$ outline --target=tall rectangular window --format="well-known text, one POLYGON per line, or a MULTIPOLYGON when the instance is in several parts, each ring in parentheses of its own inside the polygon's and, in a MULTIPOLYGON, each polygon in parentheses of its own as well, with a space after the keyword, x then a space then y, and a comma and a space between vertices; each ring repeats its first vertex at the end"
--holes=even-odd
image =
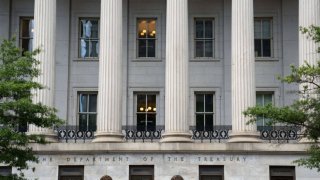
POLYGON ((97 58, 99 54, 99 19, 97 18, 80 18, 79 23, 80 21, 79 30, 79 57, 82 58, 97 58))
POLYGON ((84 178, 84 167, 82 166, 59 166, 59 179, 57 180, 83 180, 84 178))
POLYGON ((200 165, 202 166, 199 166, 199 180, 223 180, 224 178, 224 167, 222 166, 205 165, 204 165, 200 165))
POLYGON ((258 57, 271 57, 272 55, 272 41, 273 37, 272 28, 272 18, 255 18, 254 21, 254 36, 255 52, 255 56, 258 57))
POLYGON ((0 177, 3 176, 8 176, 12 175, 12 167, 8 166, 0 166, 0 177))
POLYGON ((155 131, 156 129, 156 117, 157 113, 156 94, 152 94, 146 93, 148 94, 137 94, 137 105, 136 110, 137 126, 137 130, 140 131, 155 131))
POLYGON ((23 52, 27 51, 31 51, 33 50, 33 46, 34 28, 34 21, 33 17, 21 17, 20 20, 20 27, 19 40, 20 48, 21 48, 23 52))
POLYGON ((78 102, 79 106, 78 110, 79 126, 79 130, 84 131, 95 131, 96 129, 97 108, 97 93, 95 92, 80 92, 78 95, 78 102))
POLYGON ((212 93, 197 93, 195 94, 196 102, 195 114, 196 120, 196 130, 199 131, 211 131, 213 130, 214 122, 214 109, 213 102, 214 94, 212 93))
POLYGON ((154 178, 154 166, 130 166, 129 169, 130 169, 129 171, 130 175, 130 179, 128 180, 153 180, 154 178))
MULTIPOLYGON (((275 93, 271 92, 257 92, 256 95, 256 105, 261 106, 266 106, 268 104, 273 104, 273 94, 275 93)), ((267 126, 267 123, 271 120, 269 119, 268 119, 262 116, 263 117, 258 116, 260 117, 257 117, 257 126, 267 126)))
POLYGON ((194 41, 195 47, 195 57, 198 58, 212 58, 214 55, 214 20, 211 18, 196 18, 195 21, 195 33, 194 37, 195 37, 194 41))
POLYGON ((293 166, 270 166, 270 180, 295 180, 295 167, 293 166))
POLYGON ((137 21, 137 43, 138 57, 142 58, 145 57, 156 57, 156 40, 157 35, 156 24, 156 18, 138 18, 137 21))

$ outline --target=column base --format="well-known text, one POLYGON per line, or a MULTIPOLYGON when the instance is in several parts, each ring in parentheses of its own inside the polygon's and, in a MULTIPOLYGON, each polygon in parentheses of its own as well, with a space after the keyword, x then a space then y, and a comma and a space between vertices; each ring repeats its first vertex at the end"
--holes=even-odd
POLYGON ((103 132, 99 132, 95 134, 95 137, 93 141, 91 142, 98 143, 112 143, 123 142, 124 140, 124 135, 121 133, 115 133, 103 132))
POLYGON ((46 132, 48 133, 40 132, 28 132, 25 134, 30 135, 38 135, 43 136, 46 142, 51 143, 56 143, 60 142, 58 140, 57 134, 56 134, 53 132, 46 132))
POLYGON ((230 139, 227 141, 230 143, 260 143, 263 141, 258 137, 260 137, 260 133, 258 132, 231 132, 230 136, 229 134, 230 139))
POLYGON ((162 143, 188 143, 193 142, 191 138, 193 136, 189 133, 177 132, 169 132, 162 135, 163 138, 159 141, 162 143))

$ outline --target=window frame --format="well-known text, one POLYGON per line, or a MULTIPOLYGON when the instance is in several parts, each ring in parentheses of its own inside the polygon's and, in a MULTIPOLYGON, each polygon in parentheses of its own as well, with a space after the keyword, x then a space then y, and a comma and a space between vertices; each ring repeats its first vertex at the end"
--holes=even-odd
POLYGON ((269 174, 270 180, 272 180, 273 177, 290 177, 294 180, 296 180, 296 167, 294 166, 289 166, 291 165, 286 166, 282 166, 276 165, 274 166, 269 166, 269 174), (292 175, 288 175, 291 173, 289 173, 286 175, 277 174, 279 175, 273 175, 273 170, 277 170, 277 168, 279 172, 280 169, 285 169, 289 170, 289 168, 292 172, 291 171, 292 175))
MULTIPOLYGON (((272 97, 272 105, 275 105, 275 92, 273 91, 256 91, 256 101, 258 96, 259 95, 263 95, 263 101, 264 101, 265 97, 264 96, 267 95, 271 95, 272 97)), ((262 121, 262 127, 268 126, 266 121, 268 120, 264 117, 260 117, 258 118, 263 118, 262 121)), ((267 105, 263 102, 263 106, 267 105)), ((257 125, 258 127, 258 122, 257 125)))
MULTIPOLYGON (((255 15, 254 20, 254 27, 255 27, 255 23, 258 19, 259 20, 260 28, 261 28, 260 37, 261 52, 262 56, 256 56, 256 52, 254 47, 254 55, 256 59, 270 59, 274 58, 275 55, 274 50, 274 17, 270 16, 256 17, 255 15), (270 39, 270 56, 263 56, 263 40, 267 38, 262 38, 263 36, 262 25, 262 21, 265 20, 269 20, 270 22, 270 35, 271 37, 267 39, 270 39)), ((254 41, 256 40, 255 35, 255 28, 254 30, 254 41)))
MULTIPOLYGON (((149 91, 151 92, 134 92, 135 103, 133 113, 134 111, 134 122, 135 122, 134 126, 138 129, 138 120, 137 115, 140 114, 146 114, 146 117, 149 114, 155 114, 155 130, 157 130, 158 121, 159 113, 159 105, 158 101, 159 97, 159 92, 155 92, 149 91), (145 95, 146 97, 146 104, 147 102, 147 96, 150 95, 155 95, 156 100, 155 105, 156 103, 156 111, 154 112, 149 113, 143 112, 139 112, 137 111, 138 107, 138 95, 145 95)), ((147 127, 147 121, 146 123, 146 129, 147 127)))
MULTIPOLYGON (((139 59, 146 59, 144 60, 151 59, 156 59, 158 57, 158 53, 161 53, 157 51, 158 47, 158 43, 159 39, 158 37, 160 33, 159 32, 158 28, 159 18, 156 16, 152 16, 148 17, 136 17, 135 19, 136 24, 135 27, 135 34, 136 44, 135 42, 136 50, 136 58, 139 59), (139 32, 139 21, 143 19, 148 21, 153 20, 157 21, 156 22, 155 29, 156 33, 156 37, 154 38, 139 38, 138 34, 139 32), (146 42, 148 42, 148 40, 154 40, 155 42, 155 55, 154 57, 148 56, 148 48, 146 48, 146 56, 144 57, 140 57, 139 54, 139 40, 146 40, 146 42)), ((146 44, 147 47, 147 43, 146 44)))
POLYGON ((205 123, 206 125, 205 117, 208 113, 208 115, 212 115, 213 119, 212 120, 213 128, 212 126, 213 130, 216 125, 217 125, 215 115, 215 92, 205 91, 195 91, 194 94, 194 108, 195 124, 195 129, 197 129, 197 115, 202 114, 204 115, 204 132, 206 128, 205 123), (204 111, 202 112, 197 112, 197 104, 196 106, 197 99, 196 95, 204 95, 204 107, 203 105, 204 111), (206 108, 205 95, 212 95, 212 112, 206 112, 206 108))
POLYGON ((132 176, 151 176, 152 180, 154 180, 154 165, 130 165, 129 168, 129 180, 132 180, 133 179, 132 176), (148 171, 148 169, 152 169, 152 173, 149 174, 145 173, 139 173, 135 174, 132 172, 134 169, 135 168, 146 168, 148 171))
POLYGON ((100 47, 100 17, 94 17, 80 16, 82 17, 77 17, 78 28, 77 41, 77 58, 83 60, 98 60, 99 58, 100 52, 100 48, 98 51, 98 56, 94 57, 88 56, 90 57, 81 57, 81 39, 89 39, 87 38, 82 38, 81 35, 81 21, 84 20, 97 20, 98 22, 98 37, 96 38, 89 38, 90 43, 92 41, 94 42, 95 40, 98 44, 99 42, 99 49, 100 47))
POLYGON ((202 178, 202 176, 218 176, 222 177, 222 180, 224 180, 224 166, 222 165, 199 165, 199 169, 198 167, 199 173, 199 180, 203 179, 202 178), (222 172, 214 171, 213 171, 209 173, 202 173, 201 169, 203 168, 211 168, 215 170, 222 170, 222 172))
MULTIPOLYGON (((22 48, 22 41, 25 40, 32 40, 35 38, 33 37, 23 37, 23 34, 22 36, 23 32, 22 21, 25 20, 30 20, 28 21, 33 20, 34 22, 34 16, 19 16, 19 46, 21 50, 22 48)), ((30 51, 28 50, 23 50, 23 52, 30 51)), ((31 50, 33 50, 33 47, 31 47, 31 50)))
MULTIPOLYGON (((216 30, 216 21, 214 17, 193 17, 193 57, 196 61, 198 59, 203 60, 214 59, 216 55, 215 48, 216 50, 216 34, 215 36, 216 30), (203 22, 207 20, 211 20, 212 22, 212 38, 197 38, 196 35, 196 21, 199 20, 203 21, 203 22), (203 46, 204 49, 201 50, 203 50, 203 54, 204 56, 200 57, 197 57, 196 52, 196 42, 199 41, 203 41, 205 45, 206 40, 207 41, 210 41, 208 40, 212 41, 212 57, 206 56, 205 55, 205 50, 205 46, 203 46)), ((205 33, 205 28, 204 30, 204 35, 205 33)))
POLYGON ((74 176, 78 176, 76 177, 81 176, 82 176, 81 179, 84 180, 84 166, 78 165, 72 166, 74 165, 61 165, 63 166, 59 166, 58 169, 58 180, 62 180, 63 176, 67 176, 68 175, 63 175, 61 172, 63 168, 78 168, 81 170, 79 171, 81 175, 70 175, 67 177, 74 176))
MULTIPOLYGON (((80 129, 80 114, 86 114, 87 116, 86 122, 87 120, 86 130, 84 131, 97 131, 95 130, 91 130, 87 129, 89 128, 88 124, 89 126, 89 115, 91 114, 95 114, 96 116, 96 130, 97 128, 97 124, 98 108, 98 91, 77 91, 77 104, 76 109, 77 129, 81 130, 80 129), (96 94, 97 96, 97 103, 96 108, 97 108, 96 112, 79 112, 80 108, 80 94, 84 94, 89 95, 96 94)), ((89 107, 90 99, 89 99, 86 104, 87 104, 87 109, 89 109, 89 107)))

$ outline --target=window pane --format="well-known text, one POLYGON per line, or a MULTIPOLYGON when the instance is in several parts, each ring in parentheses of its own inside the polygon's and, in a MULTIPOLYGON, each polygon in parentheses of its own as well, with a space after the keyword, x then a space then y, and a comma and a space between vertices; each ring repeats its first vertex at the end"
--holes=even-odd
POLYGON ((80 42, 80 57, 82 57, 83 58, 88 56, 87 49, 87 45, 84 39, 81 39, 80 42))
POLYGON ((213 38, 213 25, 212 20, 206 20, 205 23, 205 38, 213 38))
POLYGON ((256 39, 260 39, 261 37, 261 20, 255 20, 254 23, 254 38, 256 39))
POLYGON ((32 19, 22 19, 21 22, 21 36, 24 37, 31 38, 33 37, 34 27, 34 20, 32 19))
POLYGON ((87 112, 87 94, 80 94, 79 97, 79 112, 87 112))
POLYGON ((145 112, 146 110, 146 95, 137 95, 137 112, 145 112))
POLYGON ((10 176, 12 173, 12 167, 8 166, 4 166, 0 167, 0 175, 3 176, 10 176))
POLYGON ((97 112, 97 94, 90 94, 89 97, 89 112, 97 112))
POLYGON ((137 130, 140 131, 145 131, 146 129, 146 114, 137 114, 137 130))
POLYGON ((131 176, 131 179, 134 180, 153 180, 152 176, 146 175, 134 175, 136 176, 131 176))
POLYGON ((213 112, 213 94, 206 94, 205 97, 205 112, 213 112))
POLYGON ((263 102, 263 94, 257 94, 256 97, 256 105, 263 106, 264 105, 263 102))
POLYGON ((255 57, 261 57, 262 48, 261 50, 262 46, 261 48, 261 39, 256 39, 254 40, 255 42, 254 41, 255 49, 255 57))
POLYGON ((140 40, 142 39, 138 40, 138 53, 139 57, 145 57, 148 55, 146 54, 147 48, 146 49, 147 43, 146 45, 147 40, 140 40))
POLYGON ((98 38, 99 36, 99 31, 98 20, 91 20, 92 27, 91 28, 91 34, 90 38, 98 38))
POLYGON ((205 117, 205 130, 208 131, 212 131, 213 129, 213 124, 214 126, 213 121, 213 114, 206 114, 205 117))
POLYGON ((263 42, 263 56, 266 57, 270 57, 271 55, 271 40, 269 39, 264 39, 263 42))
POLYGON ((32 51, 33 43, 33 39, 22 39, 21 42, 21 47, 23 50, 23 52, 28 51, 32 51))
POLYGON ((88 130, 87 129, 87 115, 85 114, 79 114, 79 130, 84 131, 88 130))
POLYGON ((213 57, 213 42, 211 41, 205 41, 205 57, 213 57))
POLYGON ((86 20, 80 20, 80 37, 82 38, 86 38, 86 34, 85 36, 86 30, 86 20))
POLYGON ((155 38, 156 36, 156 21, 157 20, 153 19, 149 21, 148 25, 148 29, 147 36, 150 38, 155 38))
POLYGON ((148 112, 154 112, 157 110, 153 108, 156 108, 156 95, 147 95, 147 104, 148 112))
POLYGON ((88 130, 92 131, 96 131, 96 116, 98 115, 94 114, 89 114, 88 130))
POLYGON ((155 55, 156 47, 155 49, 156 44, 156 40, 152 39, 153 40, 146 40, 148 41, 147 45, 148 43, 148 52, 147 57, 155 57, 155 55))
POLYGON ((204 112, 204 95, 202 94, 197 94, 196 97, 196 112, 204 112))
POLYGON ((96 40, 92 41, 90 41, 90 57, 98 57, 99 51, 99 42, 96 40))
POLYGON ((267 39, 271 38, 271 21, 269 20, 263 20, 262 23, 262 29, 263 27, 262 31, 263 33, 262 32, 262 37, 263 39, 267 39))
POLYGON ((196 57, 202 57, 205 55, 203 54, 204 48, 204 42, 202 41, 196 41, 196 57))
POLYGON ((150 131, 155 131, 156 129, 156 114, 147 114, 147 130, 150 131))
POLYGON ((196 38, 203 38, 204 36, 203 21, 201 20, 196 20, 195 22, 196 26, 195 24, 196 28, 196 38))
POLYGON ((264 97, 264 105, 271 104, 272 104, 273 100, 272 96, 273 98, 273 95, 271 94, 265 94, 264 97))
POLYGON ((137 32, 138 34, 138 38, 146 38, 147 36, 147 20, 143 19, 139 19, 141 20, 138 20, 138 28, 137 32))
POLYGON ((202 114, 196 114, 196 130, 199 131, 204 131, 204 115, 202 114))
POLYGON ((223 180, 222 177, 222 176, 208 175, 202 175, 200 178, 200 180, 223 180))

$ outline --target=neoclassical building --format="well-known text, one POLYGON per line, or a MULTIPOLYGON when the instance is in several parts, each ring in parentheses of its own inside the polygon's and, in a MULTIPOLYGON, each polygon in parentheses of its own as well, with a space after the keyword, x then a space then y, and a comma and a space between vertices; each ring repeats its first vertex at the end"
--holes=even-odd
MULTIPOLYGON (((16 36, 18 45, 26 52, 39 47, 43 50, 37 57, 41 62, 39 67, 43 73, 36 80, 48 88, 35 92, 34 102, 40 102, 58 109, 58 116, 65 120, 65 126, 45 129, 30 124, 27 129, 28 134, 44 134, 52 143, 46 146, 31 144, 39 159, 39 164, 29 164, 36 169, 25 170, 25 174, 28 179, 52 180, 56 179, 93 180, 108 176, 115 180, 169 180, 178 175, 187 180, 313 180, 320 179, 320 174, 314 170, 310 170, 292 163, 296 159, 306 157, 306 150, 309 146, 308 142, 300 140, 298 128, 283 126, 267 126, 268 119, 259 116, 256 124, 247 124, 248 119, 241 113, 249 107, 271 103, 277 106, 287 106, 300 97, 293 92, 300 88, 296 85, 287 85, 277 80, 277 75, 283 76, 290 73, 290 64, 301 65, 305 61, 313 63, 320 58, 316 51, 318 45, 299 32, 299 27, 307 27, 311 25, 320 25, 320 0, 55 0, 0 0, 0 36, 6 38, 16 36)), ((0 165, 0 174, 8 174, 16 172, 15 168, 0 165)))

